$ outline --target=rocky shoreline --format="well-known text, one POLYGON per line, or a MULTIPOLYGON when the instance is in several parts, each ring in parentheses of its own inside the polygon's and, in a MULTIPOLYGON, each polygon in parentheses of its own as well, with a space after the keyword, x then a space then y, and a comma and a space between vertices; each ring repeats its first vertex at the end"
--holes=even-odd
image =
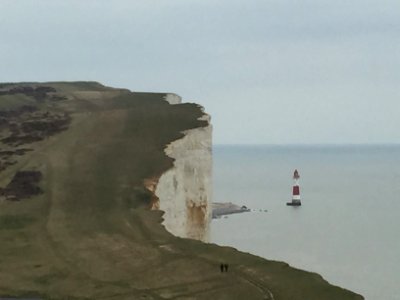
POLYGON ((250 212, 252 210, 245 206, 241 206, 234 204, 230 202, 222 203, 218 202, 214 202, 213 204, 212 202, 212 218, 215 219, 225 215, 240 213, 246 212, 250 212))

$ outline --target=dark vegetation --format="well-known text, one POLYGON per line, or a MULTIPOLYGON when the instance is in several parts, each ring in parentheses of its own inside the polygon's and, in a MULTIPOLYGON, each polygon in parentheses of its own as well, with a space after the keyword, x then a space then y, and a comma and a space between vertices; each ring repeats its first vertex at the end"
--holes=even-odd
POLYGON ((36 143, 67 129, 71 121, 70 115, 66 112, 60 112, 59 109, 54 110, 54 106, 45 104, 55 101, 59 102, 68 98, 63 95, 57 94, 57 90, 53 87, 49 86, 22 85, 8 84, 1 84, 0 90, 0 172, 17 163, 17 156, 22 156, 32 149, 24 148, 16 149, 14 148, 23 145, 36 143), (2 96, 16 96, 21 94, 26 96, 33 101, 28 103, 15 106, 11 105, 8 107, 2 104, 3 99, 2 96))
POLYGON ((17 162, 18 161, 12 160, 13 155, 22 156, 26 153, 33 150, 34 149, 24 148, 18 148, 14 150, 8 149, 10 150, 4 150, 0 151, 0 173, 3 169, 4 170, 9 166, 13 165, 17 163, 17 162))
POLYGON ((4 116, 1 122, 3 129, 8 126, 9 135, 1 139, 1 142, 10 145, 17 146, 42 140, 45 138, 67 129, 71 121, 71 117, 65 112, 61 114, 47 111, 45 112, 38 112, 33 108, 28 106, 24 106, 16 110, 4 111, 0 111, 0 116, 4 116))
POLYGON ((57 114, 47 112, 37 115, 27 115, 24 119, 16 120, 15 119, 9 123, 9 127, 11 134, 0 140, 4 143, 9 145, 18 146, 23 144, 27 144, 43 140, 43 139, 67 129, 71 121, 70 117, 67 113, 61 114, 57 114))
POLYGON ((31 151, 34 149, 24 148, 17 148, 19 149, 11 150, 0 151, 0 157, 5 156, 3 157, 7 157, 13 155, 23 155, 27 152, 31 151))
POLYGON ((16 164, 18 162, 14 160, 10 160, 4 159, 6 160, 0 160, 0 172, 4 170, 8 167, 16 164))
POLYGON ((41 172, 37 171, 18 171, 14 176, 9 184, 4 188, 0 188, 0 196, 4 196, 6 200, 17 201, 37 195, 41 194, 43 192, 41 188, 37 185, 42 178, 41 172))
POLYGON ((31 113, 38 110, 36 106, 30 105, 23 105, 17 109, 5 110, 0 110, 0 116, 1 124, 7 124, 8 122, 8 118, 14 118, 19 116, 24 113, 31 113))
POLYGON ((0 90, 0 96, 3 95, 10 95, 23 94, 27 96, 32 97, 36 100, 40 102, 44 101, 48 96, 49 93, 53 93, 57 91, 54 88, 46 86, 40 86, 36 87, 28 86, 15 86, 17 87, 12 87, 8 89, 2 90, 0 90))

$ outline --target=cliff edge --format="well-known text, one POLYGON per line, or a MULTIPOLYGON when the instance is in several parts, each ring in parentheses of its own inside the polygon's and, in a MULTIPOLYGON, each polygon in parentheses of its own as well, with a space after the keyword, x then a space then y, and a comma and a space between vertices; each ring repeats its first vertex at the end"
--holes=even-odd
POLYGON ((201 107, 195 104, 181 103, 180 96, 163 93, 142 93, 107 87, 95 82, 47 82, 43 83, 5 83, 0 85, 0 297, 17 297, 47 299, 313 299, 363 299, 359 295, 331 285, 318 275, 292 268, 285 263, 270 261, 226 247, 221 247, 196 240, 180 238, 168 232, 165 227, 174 232, 174 225, 185 224, 181 235, 203 239, 208 229, 204 226, 203 232, 191 229, 193 224, 207 226, 208 206, 211 190, 207 188, 211 175, 211 144, 210 125, 201 107), (186 215, 178 221, 174 217, 175 209, 186 209, 186 215), (221 263, 229 263, 229 272, 221 273, 219 267, 221 263), (201 158, 197 163, 193 159, 197 154, 201 158))
POLYGON ((174 159, 173 166, 159 178, 155 192, 158 199, 156 207, 164 212, 163 218, 164 218, 163 224, 167 230, 176 236, 204 241, 209 241, 209 230, 211 218, 212 170, 212 127, 210 123, 210 117, 205 113, 199 120, 206 121, 208 125, 188 130, 184 132, 184 137, 171 143, 166 147, 165 152, 168 156, 174 159))

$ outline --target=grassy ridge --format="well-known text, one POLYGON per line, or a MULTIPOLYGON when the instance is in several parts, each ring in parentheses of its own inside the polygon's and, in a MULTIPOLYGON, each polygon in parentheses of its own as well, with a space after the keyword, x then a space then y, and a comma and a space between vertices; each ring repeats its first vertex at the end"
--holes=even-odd
MULTIPOLYGON (((93 82, 63 83, 52 83, 11 85, 16 86, 47 86, 56 89, 56 94, 66 99, 53 101, 50 94, 40 102, 29 99, 40 111, 70 114, 72 121, 68 129, 25 146, 34 150, 15 158, 17 162, 0 173, 0 186, 5 186, 17 170, 38 170, 44 175, 41 184, 44 194, 17 201, 0 200, 0 296, 40 296, 47 299, 262 299, 363 299, 356 294, 330 285, 318 275, 290 268, 287 264, 269 261, 228 248, 177 238, 168 233, 160 224, 162 215, 157 211, 149 211, 148 206, 152 195, 143 186, 143 179, 159 176, 173 164, 163 151, 165 145, 183 136, 182 131, 208 124, 197 119, 203 114, 199 106, 192 104, 170 105, 162 99, 165 94, 133 93, 123 89, 112 89, 93 82), (218 267, 221 261, 230 262, 230 273, 221 274, 218 267)), ((4 106, 13 109, 13 103, 8 95, 4 106)), ((2 128, 1 135, 9 134, 6 128, 2 128)), ((0 90, 10 86, 0 84, 0 90)))

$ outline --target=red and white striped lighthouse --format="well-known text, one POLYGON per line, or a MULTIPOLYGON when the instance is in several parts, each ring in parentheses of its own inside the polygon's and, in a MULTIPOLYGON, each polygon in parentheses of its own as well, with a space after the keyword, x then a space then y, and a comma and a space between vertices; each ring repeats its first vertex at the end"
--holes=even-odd
POLYGON ((298 172, 297 169, 294 171, 293 178, 294 182, 293 186, 292 201, 287 203, 287 205, 292 206, 299 206, 301 205, 300 190, 299 183, 299 179, 300 177, 298 172))

